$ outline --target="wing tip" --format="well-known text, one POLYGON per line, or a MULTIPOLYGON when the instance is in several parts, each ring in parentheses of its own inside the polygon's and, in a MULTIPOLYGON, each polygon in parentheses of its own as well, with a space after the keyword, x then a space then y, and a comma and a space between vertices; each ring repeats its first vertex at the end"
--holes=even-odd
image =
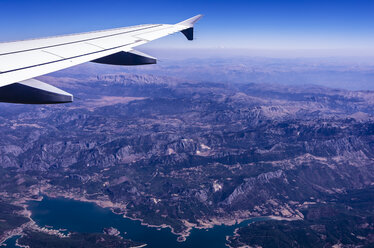
POLYGON ((203 16, 204 15, 200 14, 183 21, 176 24, 177 25, 185 27, 181 31, 188 40, 194 40, 194 24, 202 18, 203 16))
POLYGON ((193 27, 196 22, 200 20, 203 16, 204 15, 201 14, 197 15, 181 22, 180 22, 176 24, 184 26, 189 27, 193 27))

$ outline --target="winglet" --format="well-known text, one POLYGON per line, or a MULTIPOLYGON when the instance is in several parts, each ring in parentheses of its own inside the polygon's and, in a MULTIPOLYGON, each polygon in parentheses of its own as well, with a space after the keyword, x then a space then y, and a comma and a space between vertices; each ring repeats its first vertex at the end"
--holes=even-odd
POLYGON ((193 27, 196 22, 200 20, 200 19, 204 16, 200 14, 198 15, 197 15, 184 21, 177 23, 177 25, 182 25, 188 27, 193 27))
POLYGON ((188 40, 193 40, 194 38, 194 24, 204 16, 200 14, 200 15, 195 16, 184 21, 177 23, 177 25, 185 26, 187 28, 183 30, 181 32, 185 35, 188 40))

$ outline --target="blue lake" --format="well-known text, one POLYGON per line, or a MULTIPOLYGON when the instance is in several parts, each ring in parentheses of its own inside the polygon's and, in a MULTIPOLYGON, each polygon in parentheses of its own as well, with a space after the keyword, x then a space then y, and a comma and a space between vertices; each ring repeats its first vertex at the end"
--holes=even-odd
POLYGON ((257 218, 249 220, 233 226, 217 226, 213 228, 205 230, 201 229, 193 229, 190 235, 185 242, 177 242, 177 236, 171 233, 169 228, 161 229, 153 228, 141 225, 140 221, 136 221, 124 218, 120 215, 114 214, 108 209, 99 207, 93 203, 82 202, 61 198, 52 198, 44 197, 43 201, 37 202, 38 201, 29 202, 29 208, 32 212, 32 217, 39 226, 53 226, 54 229, 64 229, 75 232, 102 232, 105 227, 116 227, 124 238, 145 243, 147 243, 147 247, 153 248, 160 247, 167 248, 206 247, 223 248, 227 247, 225 239, 227 235, 232 235, 234 231, 237 227, 243 226, 255 221, 264 220, 268 218, 257 218))
POLYGON ((16 243, 17 239, 21 236, 16 235, 18 236, 14 236, 6 240, 4 243, 6 246, 6 248, 18 248, 20 247, 16 245, 16 243))

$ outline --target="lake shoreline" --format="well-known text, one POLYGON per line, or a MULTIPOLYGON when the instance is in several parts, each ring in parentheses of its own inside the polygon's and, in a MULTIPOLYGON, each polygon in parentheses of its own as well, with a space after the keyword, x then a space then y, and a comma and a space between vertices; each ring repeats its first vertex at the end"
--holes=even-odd
POLYGON ((88 198, 69 193, 64 194, 53 192, 42 192, 44 193, 36 198, 27 197, 14 202, 14 204, 23 207, 22 215, 29 219, 29 221, 20 227, 10 231, 8 235, 4 235, 3 239, 0 242, 1 245, 7 240, 18 235, 22 237, 23 230, 28 229, 46 233, 51 235, 55 235, 62 238, 67 236, 59 231, 60 230, 49 229, 45 227, 39 227, 31 217, 32 213, 29 209, 29 201, 40 202, 46 197, 53 199, 57 199, 59 198, 67 200, 72 200, 78 202, 83 202, 92 203, 97 206, 104 209, 109 209, 113 214, 122 216, 122 218, 134 221, 139 221, 141 225, 150 228, 164 229, 169 228, 171 233, 177 236, 176 238, 177 242, 181 243, 186 242, 187 238, 191 235, 191 231, 195 230, 208 230, 218 226, 226 226, 228 227, 240 224, 244 222, 258 219, 265 220, 284 220, 291 221, 301 219, 299 218, 287 218, 276 216, 254 216, 250 217, 248 212, 244 212, 235 218, 213 218, 205 220, 199 220, 198 224, 188 222, 187 220, 182 220, 186 229, 181 232, 176 232, 172 226, 165 224, 159 225, 155 225, 144 222, 143 219, 131 217, 126 215, 126 204, 114 203, 108 200, 86 199, 88 198), (122 210, 119 212, 115 210, 122 210))

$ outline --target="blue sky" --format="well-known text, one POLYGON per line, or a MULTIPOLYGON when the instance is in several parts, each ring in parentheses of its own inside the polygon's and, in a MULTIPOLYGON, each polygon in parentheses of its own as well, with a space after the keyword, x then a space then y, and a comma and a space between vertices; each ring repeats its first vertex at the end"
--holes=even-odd
POLYGON ((152 43, 148 47, 163 48, 183 48, 273 50, 328 50, 359 51, 364 54, 374 54, 374 1, 360 0, 311 0, 307 1, 301 0, 229 0, 225 1, 219 0, 147 1, 106 0, 98 1, 62 0, 58 1, 52 0, 47 1, 37 0, 0 0, 0 41, 16 40, 42 36, 46 36, 103 29, 145 23, 174 23, 200 13, 206 15, 197 26, 197 40, 193 42, 185 41, 182 35, 177 35, 152 43))

